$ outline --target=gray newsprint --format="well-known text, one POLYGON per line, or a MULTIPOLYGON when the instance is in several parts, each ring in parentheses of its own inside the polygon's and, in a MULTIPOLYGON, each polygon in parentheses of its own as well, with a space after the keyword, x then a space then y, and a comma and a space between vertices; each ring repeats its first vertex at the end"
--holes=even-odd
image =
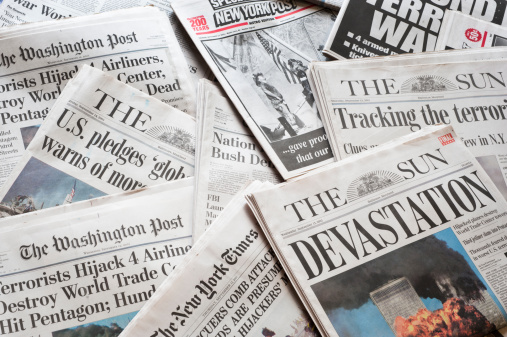
POLYGON ((0 255, 0 335, 12 337, 61 337, 118 336, 191 248, 193 177, 182 180, 163 184, 132 193, 105 197, 27 214, 14 218, 0 219, 0 241, 2 248, 0 255))
POLYGON ((3 210, 2 216, 15 215, 104 195, 130 191, 192 176, 194 171, 195 135, 195 119, 188 115, 113 78, 100 70, 84 65, 75 78, 69 82, 55 104, 9 178, 0 191, 0 204, 3 210))
POLYGON ((507 326, 507 202, 479 163, 449 126, 435 126, 403 137, 279 186, 251 193, 248 197, 249 203, 268 236, 285 269, 323 335, 337 337, 368 337, 372 336, 421 337, 484 336, 507 326))
POLYGON ((275 1, 260 1, 242 0, 229 4, 213 0, 172 1, 173 9, 233 103, 254 135, 284 179, 293 177, 334 160, 314 99, 306 74, 308 63, 312 60, 324 60, 321 50, 336 16, 334 12, 317 6, 291 0, 275 1))
POLYGON ((199 141, 199 160, 196 156, 196 202, 194 214, 194 240, 198 239, 236 194, 242 190, 246 182, 255 180, 268 181, 276 184, 283 181, 273 165, 269 160, 258 143, 242 120, 240 115, 227 98, 220 95, 218 90, 205 80, 202 80, 203 91, 202 89, 203 110, 199 117, 198 123, 201 133, 198 137, 199 141))
POLYGON ((247 205, 243 195, 237 195, 214 222, 213 226, 203 234, 183 260, 169 276, 152 298, 122 333, 122 337, 136 337, 140 336, 163 337, 218 336, 251 337, 255 336, 316 337, 320 336, 305 311, 274 252, 259 227, 247 205))
POLYGON ((482 20, 501 25, 507 25, 507 0, 484 0, 474 1, 452 0, 417 0, 413 1, 405 0, 401 1, 385 0, 345 0, 332 31, 324 47, 324 54, 337 59, 344 59, 391 55, 402 53, 414 53, 434 50, 441 29, 445 10, 458 10, 482 20))
POLYGON ((446 11, 442 25, 442 31, 438 38, 436 46, 436 50, 458 49, 479 48, 488 47, 507 46, 507 27, 505 27, 490 23, 456 11, 446 11))
POLYGON ((4 0, 0 5, 0 27, 26 23, 53 20, 105 12, 121 9, 143 6, 154 6, 165 12, 171 24, 180 47, 185 57, 194 85, 201 78, 212 78, 212 73, 184 30, 170 6, 171 0, 132 0, 126 1, 106 0, 84 1, 76 0, 72 1, 66 0, 37 0, 33 1, 23 0, 4 0))
POLYGON ((497 47, 492 50, 479 49, 448 52, 439 57, 437 52, 429 64, 419 64, 427 61, 422 57, 418 59, 394 66, 387 61, 374 61, 360 65, 347 67, 346 61, 338 62, 322 67, 316 64, 314 69, 317 80, 313 82, 319 86, 319 100, 325 113, 326 126, 333 149, 340 159, 346 158, 408 133, 417 131, 426 126, 440 124, 451 124, 460 138, 488 173, 503 195, 507 198, 507 101, 505 97, 507 90, 505 75, 505 60, 492 58, 505 53, 505 48, 501 49, 497 47), (469 52, 473 55, 486 55, 483 60, 470 61, 471 57, 466 60, 460 59, 469 52))
POLYGON ((23 25, 13 31, 9 28, 0 29, 0 39, 2 47, 0 51, 0 185, 1 187, 20 158, 67 82, 76 74, 80 65, 85 64, 93 66, 108 72, 119 80, 190 114, 194 113, 194 94, 187 70, 180 66, 185 63, 165 14, 154 8, 142 8, 65 20, 61 22, 39 23, 23 25))

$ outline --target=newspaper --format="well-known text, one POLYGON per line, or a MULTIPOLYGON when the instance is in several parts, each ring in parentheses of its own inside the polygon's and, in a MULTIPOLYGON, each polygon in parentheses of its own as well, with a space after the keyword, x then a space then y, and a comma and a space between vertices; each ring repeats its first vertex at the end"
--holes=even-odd
POLYGON ((117 336, 132 319, 162 282, 182 260, 184 255, 191 249, 193 177, 178 181, 159 185, 131 193, 111 196, 27 214, 14 218, 0 219, 0 240, 2 248, 0 262, 1 302, 0 335, 14 337, 117 336))
POLYGON ((312 84, 319 86, 318 92, 328 134, 335 154, 342 159, 363 151, 405 134, 419 130, 427 125, 444 124, 452 124, 460 138, 480 162, 506 198, 507 194, 507 117, 504 97, 507 91, 503 77, 505 60, 494 59, 499 54, 507 55, 505 49, 497 47, 492 49, 464 50, 457 54, 448 52, 439 57, 437 52, 427 60, 423 57, 417 59, 405 58, 406 62, 391 67, 388 61, 374 60, 363 64, 347 65, 347 61, 336 62, 331 65, 316 64, 312 69, 316 79, 312 84), (486 56, 480 61, 461 60, 462 55, 469 53, 486 56), (421 62, 429 64, 417 64, 421 62))
POLYGON ((293 290, 286 275, 249 209, 243 196, 238 195, 229 204, 206 233, 195 243, 193 248, 159 288, 150 301, 139 313, 123 332, 122 337, 141 336, 161 337, 206 336, 234 336, 238 337, 265 336, 315 337, 320 336, 310 323, 306 312, 293 290))
POLYGON ((155 8, 141 8, 66 20, 62 22, 27 24, 15 29, 7 28, 0 29, 0 39, 2 46, 0 53, 0 187, 4 183, 10 173, 19 160, 38 127, 43 121, 68 80, 76 74, 79 65, 88 64, 109 72, 121 81, 129 84, 169 104, 193 114, 195 95, 186 71, 180 67, 185 61, 178 48, 170 27, 164 14, 155 8))
POLYGON ((193 239, 199 238, 230 201, 244 186, 246 182, 255 180, 268 181, 276 184, 283 181, 271 162, 266 157, 262 149, 228 99, 220 95, 219 90, 206 80, 202 80, 203 89, 201 93, 204 97, 203 112, 200 116, 198 123, 201 133, 198 137, 199 159, 196 159, 196 182, 193 239))
POLYGON ((342 7, 344 0, 307 0, 308 2, 331 9, 337 11, 342 7))
POLYGON ((481 20, 475 18, 456 11, 446 11, 442 24, 442 32, 439 36, 436 45, 436 50, 477 48, 501 46, 507 46, 507 28, 481 20))
POLYGON ((197 0, 172 1, 172 7, 227 94, 262 147, 284 179, 298 175, 314 168, 334 161, 320 117, 315 107, 314 100, 306 75, 307 66, 310 60, 325 60, 320 51, 334 21, 334 12, 315 5, 291 0, 277 1, 260 1, 242 0, 229 4, 219 1, 197 0))
POLYGON ((85 15, 135 7, 152 5, 164 11, 169 19, 175 34, 187 62, 192 79, 195 85, 200 78, 212 78, 211 72, 193 44, 189 43, 190 39, 172 10, 170 6, 170 0, 139 0, 127 1, 105 0, 92 1, 44 0, 29 1, 27 0, 5 0, 0 6, 0 27, 31 22, 54 20, 85 15))
POLYGON ((433 51, 437 41, 446 9, 457 10, 483 20, 502 25, 507 25, 507 2, 503 0, 465 1, 448 0, 440 1, 428 0, 404 1, 380 0, 345 0, 332 31, 324 47, 323 54, 338 59, 344 59, 391 55, 402 53, 433 51))
POLYGON ((507 291, 507 258, 507 203, 481 166, 449 126, 436 126, 408 135, 363 153, 281 185, 248 194, 248 201, 295 287, 323 336, 415 336, 482 336, 506 325, 507 291))
POLYGON ((195 121, 192 117, 157 100, 117 80, 97 69, 84 65, 75 78, 69 82, 22 157, 18 161, 18 165, 0 191, 0 200, 4 213, 0 216, 15 215, 44 207, 50 207, 64 203, 89 199, 107 194, 131 191, 144 187, 192 176, 194 169, 195 135, 195 121))

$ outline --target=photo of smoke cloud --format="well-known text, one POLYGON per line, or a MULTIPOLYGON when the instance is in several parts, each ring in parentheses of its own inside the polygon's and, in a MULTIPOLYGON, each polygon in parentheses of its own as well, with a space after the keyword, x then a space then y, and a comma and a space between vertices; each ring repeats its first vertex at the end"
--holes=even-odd
POLYGON ((497 159, 495 155, 491 155, 489 156, 481 156, 476 158, 481 165, 483 169, 487 172, 489 176, 493 181, 495 185, 507 201, 507 185, 503 177, 503 173, 501 169, 497 159))
POLYGON ((506 325, 506 313, 468 256, 450 228, 387 254, 315 285, 312 288, 340 337, 368 337, 373 336, 424 337, 483 336, 506 325))
POLYGON ((52 332, 52 337, 118 337, 125 328, 129 322, 133 319, 137 312, 133 312, 119 316, 87 324, 52 332))
POLYGON ((283 24, 273 28, 240 34, 225 39, 204 41, 205 46, 223 74, 234 89, 243 93, 239 95, 246 109, 263 132, 268 141, 273 142, 307 133, 323 127, 320 117, 316 109, 314 98, 305 74, 310 60, 325 60, 320 51, 333 24, 335 16, 331 11, 324 10, 309 15, 305 19, 283 24), (244 95, 248 91, 252 95, 244 95))
POLYGON ((39 129, 40 125, 41 124, 38 125, 25 127, 20 129, 20 130, 22 137, 25 150, 33 139, 39 129))
POLYGON ((32 157, 13 184, 3 199, 0 203, 0 218, 34 211, 41 209, 84 200, 87 200, 105 195, 105 193, 90 186, 77 179, 62 172, 32 157))

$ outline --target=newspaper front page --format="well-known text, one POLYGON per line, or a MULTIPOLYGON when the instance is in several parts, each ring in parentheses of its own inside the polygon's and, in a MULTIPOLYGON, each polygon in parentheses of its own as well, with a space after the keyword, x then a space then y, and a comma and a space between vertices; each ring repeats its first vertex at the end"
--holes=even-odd
POLYGON ((410 337, 421 336, 483 336, 506 325, 507 291, 507 203, 481 166, 449 126, 438 126, 405 136, 395 141, 276 187, 251 193, 248 197, 249 202, 307 308, 324 336, 357 337, 384 336, 410 337))
POLYGON ((438 0, 395 1, 389 0, 345 0, 332 31, 324 47, 324 53, 329 56, 338 59, 358 58, 427 51, 434 51, 446 9, 457 10, 483 20, 501 25, 507 25, 507 2, 503 0, 482 0, 478 1, 438 0))
POLYGON ((205 59, 234 105, 284 179, 298 175, 314 168, 334 161, 319 114, 315 107, 313 95, 306 74, 308 63, 312 60, 324 60, 321 49, 335 19, 335 13, 321 7, 291 0, 277 1, 257 1, 243 0, 228 4, 219 1, 197 0, 172 1, 173 9, 205 59))
MULTIPOLYGON (((91 65, 114 75, 117 79, 182 110, 193 113, 195 96, 186 70, 180 66, 184 63, 184 59, 171 32, 167 19, 163 13, 153 8, 134 9, 107 14, 96 15, 89 19, 95 23, 87 25, 88 18, 80 18, 65 20, 65 29, 51 22, 51 31, 46 30, 48 24, 30 24, 21 26, 22 31, 32 33, 12 36, 1 40, 2 47, 0 51, 0 186, 4 183, 68 81, 76 74, 79 66, 83 64, 91 65)), ((0 37, 11 30, 5 28, 0 31, 0 37)))
POLYGON ((446 11, 442 25, 442 33, 439 35, 436 46, 436 50, 458 49, 477 48, 503 46, 507 46, 507 27, 504 27, 490 23, 456 11, 446 11))
POLYGON ((190 116, 119 81, 99 70, 85 65, 74 79, 69 82, 20 160, 17 167, 0 191, 0 201, 4 211, 1 216, 16 215, 44 207, 50 207, 64 203, 88 199, 106 194, 135 190, 144 187, 192 176, 194 171, 195 133, 195 120, 190 116))
POLYGON ((132 0, 126 1, 106 0, 90 1, 46 0, 28 1, 26 0, 6 0, 0 3, 0 27, 32 22, 55 20, 66 18, 105 12, 116 10, 149 5, 154 6, 164 11, 169 19, 179 44, 187 62, 191 77, 195 85, 200 78, 212 78, 212 73, 195 47, 190 41, 190 38, 181 25, 170 5, 171 0, 132 0))
POLYGON ((179 181, 163 184, 130 194, 109 196, 93 200, 27 214, 14 218, 0 219, 0 240, 2 248, 0 263, 0 335, 16 337, 118 336, 164 280, 181 261, 184 255, 191 249, 193 177, 179 181))
POLYGON ((231 336, 241 337, 264 336, 316 337, 320 336, 314 327, 292 287, 285 273, 247 205, 243 195, 237 195, 208 230, 204 233, 184 259, 170 275, 123 333, 122 337, 152 336, 150 337, 231 336))
POLYGON ((460 138, 475 156, 497 185, 502 194, 507 198, 507 116, 505 96, 507 91, 504 77, 505 60, 463 61, 458 57, 448 57, 444 63, 389 66, 380 62, 364 65, 357 69, 336 63, 325 70, 318 70, 319 83, 322 89, 322 103, 326 110, 326 125, 334 151, 342 159, 374 147, 387 141, 408 133, 417 131, 428 125, 443 124, 452 124, 460 138))
POLYGON ((242 190, 246 182, 255 180, 268 181, 275 184, 283 181, 273 165, 266 156, 237 111, 232 105, 228 99, 218 94, 217 89, 205 90, 202 95, 206 95, 204 111, 199 121, 202 126, 202 133, 199 137, 199 160, 196 160, 196 195, 196 203, 194 221, 194 240, 199 238, 235 195, 242 190))

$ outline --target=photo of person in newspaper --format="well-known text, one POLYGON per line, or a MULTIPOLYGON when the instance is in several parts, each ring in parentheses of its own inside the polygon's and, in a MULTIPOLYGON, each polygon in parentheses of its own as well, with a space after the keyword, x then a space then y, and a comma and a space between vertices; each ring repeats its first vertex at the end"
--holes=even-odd
POLYGON ((488 286, 452 230, 452 228, 444 230, 312 286, 334 327, 341 337, 352 336, 356 337, 377 335, 382 336, 411 337, 420 336, 483 336, 507 325, 506 319, 507 315, 496 297, 488 286))

